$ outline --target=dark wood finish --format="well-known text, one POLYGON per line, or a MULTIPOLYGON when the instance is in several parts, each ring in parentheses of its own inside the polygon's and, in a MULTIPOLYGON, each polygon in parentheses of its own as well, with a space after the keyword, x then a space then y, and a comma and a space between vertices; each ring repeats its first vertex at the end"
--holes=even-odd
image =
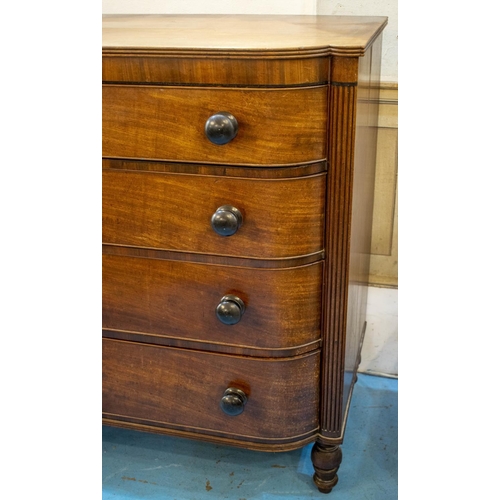
POLYGON ((230 416, 236 416, 241 414, 244 410, 246 404, 248 400, 247 394, 243 390, 233 387, 229 387, 224 393, 219 405, 223 411, 225 413, 230 416))
POLYGON ((342 393, 346 314, 348 295, 349 240, 352 205, 352 191, 353 159, 355 132, 355 110, 357 87, 353 82, 357 76, 358 58, 332 58, 332 74, 335 79, 330 88, 330 124, 329 155, 330 169, 327 188, 326 231, 325 252, 325 290, 323 308, 323 330, 322 389, 321 428, 322 434, 331 437, 339 437, 341 426, 341 409, 342 401, 339 397, 342 393))
POLYGON ((187 262, 201 263, 217 265, 226 265, 236 267, 244 267, 282 269, 282 268, 297 267, 317 262, 323 259, 324 255, 323 250, 302 256, 287 258, 270 259, 252 258, 214 255, 165 250, 158 250, 149 248, 133 247, 114 244, 113 245, 103 244, 103 254, 108 255, 115 255, 156 259, 165 260, 177 260, 187 262))
POLYGON ((194 263, 103 255, 103 329, 115 330, 223 344, 228 347, 291 348, 304 345, 319 339, 320 335, 322 263, 287 269, 258 269, 208 265, 194 263), (232 293, 244 301, 246 309, 240 322, 234 325, 224 325, 216 318, 216 309, 222 297, 232 293))
POLYGON ((109 416, 103 413, 102 425, 107 425, 140 431, 167 435, 207 442, 220 445, 237 447, 252 450, 267 452, 281 452, 294 450, 309 444, 313 440, 316 435, 316 431, 309 432, 300 437, 294 437, 292 441, 288 442, 284 440, 271 443, 267 442, 261 442, 257 440, 241 441, 225 436, 221 436, 209 433, 202 432, 197 429, 191 430, 187 430, 181 426, 175 426, 171 425, 167 426, 157 422, 149 422, 145 424, 130 417, 125 417, 109 416))
POLYGON ((229 56, 225 56, 225 64, 221 64, 221 58, 202 56, 190 58, 165 55, 156 55, 146 54, 138 57, 136 52, 122 53, 118 55, 114 51, 108 55, 104 53, 102 61, 102 76, 104 82, 131 83, 141 82, 168 85, 175 85, 182 81, 184 85, 223 86, 242 86, 247 87, 258 86, 274 87, 283 86, 302 86, 323 84, 328 81, 329 57, 310 57, 298 56, 294 59, 255 59, 250 57, 237 59, 233 57, 227 62, 229 56))
POLYGON ((103 159, 102 162, 103 169, 108 169, 159 172, 189 174, 197 174, 213 176, 222 176, 252 178, 265 179, 279 179, 300 177, 322 173, 327 171, 326 165, 326 161, 301 164, 295 166, 285 167, 278 167, 266 166, 266 168, 256 167, 242 167, 231 165, 220 166, 216 165, 165 162, 155 161, 143 161, 115 159, 103 159))
POLYGON ((336 445, 330 446, 326 446, 318 442, 316 442, 313 447, 311 454, 313 465, 315 472, 313 479, 320 492, 325 493, 329 493, 338 481, 337 472, 340 466, 342 459, 342 452, 340 447, 336 445))
POLYGON ((239 229, 243 221, 243 217, 240 210, 236 207, 229 205, 224 205, 217 208, 217 210, 212 214, 211 223, 212 229, 221 236, 233 236, 239 229))
POLYGON ((213 144, 220 145, 224 145, 235 139, 238 132, 239 128, 238 122, 233 114, 226 112, 218 112, 208 118, 205 124, 205 135, 213 144))
POLYGON ((228 294, 221 298, 218 305, 216 309, 216 313, 217 319, 221 322, 226 325, 234 325, 241 321, 243 315, 246 309, 244 301, 236 295, 228 294))
POLYGON ((103 421, 108 424, 269 451, 288 450, 316 440, 312 453, 316 486, 325 494, 335 485, 342 454, 338 445, 342 442, 364 334, 372 214, 377 117, 376 94, 380 68, 381 36, 387 18, 335 16, 111 16, 104 18, 103 49, 103 421), (228 144, 214 145, 205 135, 205 123, 210 116, 224 111, 235 116, 228 144), (211 220, 216 209, 225 206, 219 224, 211 220), (223 22, 224 30, 212 29, 223 22))
POLYGON ((245 356, 250 356, 276 358, 289 357, 304 354, 321 348, 321 339, 314 340, 305 344, 290 347, 266 348, 251 346, 241 346, 224 343, 216 343, 212 341, 206 341, 195 339, 185 339, 163 335, 125 331, 114 329, 103 329, 103 337, 113 339, 145 343, 187 349, 199 350, 245 356))
POLYGON ((325 174, 303 178, 258 180, 224 177, 125 171, 104 169, 102 182, 103 202, 103 241, 107 244, 114 244, 209 254, 254 258, 284 258, 310 254, 323 250, 325 174), (213 230, 210 221, 217 208, 227 204, 233 205, 242 213, 243 222, 236 234, 223 238, 213 230))
POLYGON ((133 158, 250 165, 289 164, 325 159, 326 153, 327 86, 290 89, 267 89, 197 88, 174 87, 102 85, 103 135, 103 157, 133 158), (239 124, 238 136, 228 144, 222 146, 211 143, 205 136, 204 129, 207 120, 212 114, 225 110, 235 116, 239 124))
POLYGON ((236 441, 256 441, 269 444, 299 440, 316 432, 318 425, 319 392, 318 387, 319 365, 319 351, 300 356, 278 360, 266 358, 249 358, 132 343, 103 338, 102 356, 103 360, 103 413, 108 418, 130 417, 137 423, 158 425, 228 437, 236 441), (220 401, 228 387, 235 387, 244 391, 248 398, 243 412, 235 417, 226 415, 220 408, 220 401))

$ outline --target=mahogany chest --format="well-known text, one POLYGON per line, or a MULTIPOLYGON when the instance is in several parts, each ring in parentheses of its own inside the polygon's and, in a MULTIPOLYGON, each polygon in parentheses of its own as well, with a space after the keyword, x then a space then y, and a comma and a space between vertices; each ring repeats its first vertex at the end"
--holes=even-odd
POLYGON ((314 480, 320 491, 329 492, 336 483, 345 425, 364 333, 371 234, 382 30, 388 19, 375 17, 289 16, 104 16, 103 22, 102 77, 103 233, 102 280, 103 302, 103 423, 267 451, 291 450, 313 442, 314 480))

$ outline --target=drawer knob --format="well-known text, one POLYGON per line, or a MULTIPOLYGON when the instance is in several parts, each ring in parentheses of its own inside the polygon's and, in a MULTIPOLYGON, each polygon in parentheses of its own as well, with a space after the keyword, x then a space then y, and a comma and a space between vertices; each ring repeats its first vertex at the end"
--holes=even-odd
POLYGON ((240 227, 243 220, 241 212, 237 208, 230 205, 225 205, 218 208, 211 218, 211 223, 212 227, 216 233, 222 236, 230 236, 236 233, 240 227))
POLYGON ((241 390, 233 387, 228 387, 225 391, 223 396, 220 402, 220 406, 223 411, 228 415, 232 416, 236 416, 242 413, 248 398, 245 393, 241 390))
POLYGON ((223 323, 227 325, 233 325, 239 322, 245 310, 245 305, 243 301, 238 297, 234 295, 225 295, 220 301, 216 309, 216 314, 218 319, 223 323))
POLYGON ((207 119, 205 126, 205 133, 207 138, 213 143, 217 145, 223 145, 228 143, 235 138, 238 132, 238 123, 235 117, 231 113, 225 112, 218 112, 207 119))

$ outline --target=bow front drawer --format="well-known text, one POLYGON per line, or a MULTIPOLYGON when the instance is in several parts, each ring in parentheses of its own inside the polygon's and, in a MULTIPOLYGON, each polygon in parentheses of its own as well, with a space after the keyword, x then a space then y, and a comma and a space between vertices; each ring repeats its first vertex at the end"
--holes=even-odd
POLYGON ((123 171, 103 169, 103 243, 179 251, 254 258, 282 258, 311 254, 323 250, 325 174, 293 179, 247 179, 226 177, 123 171))
POLYGON ((319 342, 321 318, 321 283, 323 268, 322 262, 303 266, 280 269, 259 269, 166 260, 107 255, 103 255, 103 329, 133 333, 135 338, 157 343, 168 343, 168 339, 181 339, 195 343, 199 347, 203 343, 212 343, 221 346, 260 349, 294 349, 319 342))
POLYGON ((315 432, 318 425, 319 381, 319 351, 277 361, 260 358, 249 358, 147 345, 103 339, 103 417, 115 420, 123 419, 144 425, 188 431, 204 432, 238 441, 251 441, 281 444, 301 440, 315 432))
POLYGON ((125 158, 249 165, 282 165, 321 160, 326 157, 327 86, 285 89, 259 89, 203 88, 103 85, 102 92, 103 102, 102 106, 103 114, 102 132, 103 138, 103 158, 125 158))

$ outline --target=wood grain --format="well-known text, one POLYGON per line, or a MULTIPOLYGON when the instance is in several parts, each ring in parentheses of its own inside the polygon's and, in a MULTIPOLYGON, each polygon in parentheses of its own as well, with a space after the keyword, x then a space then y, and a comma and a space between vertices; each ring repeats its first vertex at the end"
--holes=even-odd
POLYGON ((205 55, 214 54, 225 56, 230 54, 254 57, 266 53, 273 58, 311 52, 316 54, 361 56, 387 24, 387 17, 363 16, 320 16, 234 15, 105 15, 103 19, 102 45, 106 52, 140 50, 148 49, 149 54, 159 51, 172 54, 181 51, 182 55, 188 57, 202 50, 205 55))
POLYGON ((240 441, 256 440, 274 442, 282 440, 303 439, 304 435, 316 431, 318 424, 319 391, 318 386, 319 364, 319 351, 305 355, 276 361, 263 358, 248 358, 103 339, 102 355, 103 363, 103 413, 105 417, 126 416, 137 422, 178 426, 188 430, 227 436, 240 441), (242 414, 235 417, 227 416, 218 406, 226 387, 236 387, 247 393, 248 401, 242 414))
POLYGON ((281 179, 301 177, 322 173, 327 171, 326 161, 303 163, 286 167, 276 167, 267 166, 266 168, 229 165, 204 164, 200 163, 172 162, 138 160, 108 159, 102 159, 102 169, 127 170, 150 172, 175 173, 184 174, 211 175, 260 179, 281 179))
POLYGON ((284 165, 325 159, 326 153, 327 87, 288 89, 260 89, 200 88, 102 85, 102 117, 103 157, 149 159, 227 164, 256 165, 284 165), (204 136, 205 123, 210 116, 221 111, 231 112, 239 123, 239 132, 235 139, 223 146, 213 144, 204 136))
POLYGON ((296 436, 275 440, 255 438, 251 440, 243 440, 235 439, 228 435, 220 435, 216 432, 206 431, 200 432, 200 429, 189 429, 181 425, 166 424, 161 422, 150 422, 144 423, 139 419, 115 415, 104 414, 102 421, 103 425, 107 425, 140 431, 161 434, 183 438, 209 442, 213 444, 227 446, 232 446, 251 450, 269 452, 284 452, 301 448, 314 441, 317 436, 317 429, 309 431, 301 436, 296 436))
POLYGON ((329 80, 329 57, 308 57, 289 59, 248 58, 244 59, 212 57, 202 56, 194 57, 159 55, 152 54, 138 56, 133 52, 129 54, 103 54, 102 63, 102 82, 131 83, 154 83, 166 85, 173 85, 180 84, 184 85, 223 86, 264 86, 268 87, 279 86, 298 86, 324 84, 329 80))
POLYGON ((102 329, 102 338, 122 340, 186 349, 201 350, 209 352, 222 353, 244 356, 275 358, 291 357, 304 354, 321 348, 321 339, 314 340, 305 344, 285 347, 273 348, 267 348, 252 346, 244 346, 232 344, 225 342, 218 343, 209 340, 187 339, 162 335, 112 329, 102 329))
POLYGON ((117 244, 180 251, 251 258, 282 258, 305 255, 321 251, 323 247, 325 174, 293 179, 265 180, 224 177, 145 172, 124 171, 105 169, 103 173, 102 190, 103 195, 102 214, 103 243, 108 244, 117 244), (218 208, 224 205, 232 205, 239 209, 243 217, 243 224, 233 236, 219 236, 211 227, 210 220, 218 208))
POLYGON ((349 297, 348 292, 350 239, 352 204, 354 144, 355 138, 355 113, 357 86, 354 82, 357 78, 358 66, 358 58, 332 58, 332 74, 336 82, 343 85, 331 85, 331 94, 329 154, 330 168, 328 177, 325 249, 325 291, 323 305, 323 323, 322 334, 323 342, 321 428, 320 437, 337 437, 341 434, 342 420, 342 399, 346 329, 346 314, 349 297))
POLYGON ((339 452, 334 446, 342 442, 365 328, 366 288, 370 247, 377 112, 375 90, 379 80, 382 30, 388 21, 383 17, 314 16, 110 16, 103 18, 103 293, 103 420, 110 424, 271 451, 289 449, 317 439, 315 463, 319 488, 327 491, 334 485, 339 452), (222 110, 234 114, 239 124, 239 134, 225 146, 212 145, 203 134, 207 117, 222 110), (227 204, 236 205, 244 215, 243 225, 234 236, 223 238, 214 234, 208 221, 217 207, 227 204), (230 326, 218 322, 214 311, 223 294, 236 294, 247 306, 240 323, 230 326), (230 384, 248 393, 250 399, 241 417, 227 417, 219 408, 219 399, 230 384))
POLYGON ((231 346, 270 348, 283 348, 299 346, 320 339, 322 262, 297 268, 281 269, 263 269, 241 268, 171 261, 103 255, 102 291, 103 295, 103 328, 107 329, 224 344, 230 352, 231 346), (246 310, 240 322, 230 326, 222 324, 216 317, 215 310, 221 298, 227 294, 235 294, 245 302, 246 310))
POLYGON ((154 259, 169 260, 225 266, 239 267, 278 269, 303 266, 317 262, 324 259, 324 250, 303 256, 285 258, 269 259, 227 256, 189 252, 166 250, 111 244, 109 245, 105 244, 101 246, 103 255, 113 255, 129 257, 136 257, 154 259))
POLYGON ((378 39, 363 58, 332 58, 332 76, 339 85, 332 85, 330 128, 331 135, 329 156, 331 167, 327 189, 327 201, 325 251, 325 301, 323 305, 323 321, 322 400, 320 441, 324 444, 334 444, 341 442, 345 428, 350 398, 353 389, 365 327, 371 236, 376 151, 377 107, 378 100, 372 95, 379 87, 379 80, 381 40, 378 39), (328 301, 326 297, 335 297, 334 301, 328 301))

